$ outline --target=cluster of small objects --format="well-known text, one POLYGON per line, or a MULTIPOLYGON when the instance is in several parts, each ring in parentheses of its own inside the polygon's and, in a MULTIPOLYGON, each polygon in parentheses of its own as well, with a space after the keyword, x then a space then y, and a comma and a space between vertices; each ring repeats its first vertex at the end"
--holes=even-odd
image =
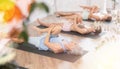
POLYGON ((102 31, 101 33, 109 33, 107 32, 113 33, 120 34, 120 23, 111 23, 113 22, 109 23, 99 22, 95 22, 94 25, 97 26, 101 27, 102 31))
POLYGON ((112 14, 112 19, 113 17, 112 21, 113 19, 113 23, 120 23, 120 9, 116 10, 114 10, 112 14))
POLYGON ((94 25, 96 26, 100 26, 102 30, 102 32, 100 34, 100 38, 98 39, 99 43, 97 47, 95 48, 97 49, 105 45, 105 44, 109 45, 112 44, 113 45, 117 43, 118 45, 120 42, 120 23, 112 23, 114 22, 109 23, 99 22, 95 22, 94 25))

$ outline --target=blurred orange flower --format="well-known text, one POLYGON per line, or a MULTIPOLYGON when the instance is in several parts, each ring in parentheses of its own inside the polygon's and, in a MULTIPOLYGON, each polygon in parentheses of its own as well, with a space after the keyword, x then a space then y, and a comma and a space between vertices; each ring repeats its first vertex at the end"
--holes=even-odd
MULTIPOLYGON (((5 14, 3 15, 3 19, 2 19, 3 21, 2 21, 3 23, 11 23, 10 21, 15 18, 16 20, 23 20, 24 17, 27 17, 29 13, 29 8, 31 3, 32 3, 32 0, 0 0, 0 14, 1 12, 5 14)), ((1 22, 1 21, 0 22, 1 22)))

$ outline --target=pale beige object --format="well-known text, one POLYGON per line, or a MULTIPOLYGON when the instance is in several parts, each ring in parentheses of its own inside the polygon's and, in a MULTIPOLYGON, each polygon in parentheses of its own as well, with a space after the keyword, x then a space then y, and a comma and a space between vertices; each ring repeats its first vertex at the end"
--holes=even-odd
POLYGON ((9 62, 13 60, 15 56, 15 53, 12 48, 8 47, 10 46, 10 39, 1 39, 0 42, 0 65, 2 65, 9 62))

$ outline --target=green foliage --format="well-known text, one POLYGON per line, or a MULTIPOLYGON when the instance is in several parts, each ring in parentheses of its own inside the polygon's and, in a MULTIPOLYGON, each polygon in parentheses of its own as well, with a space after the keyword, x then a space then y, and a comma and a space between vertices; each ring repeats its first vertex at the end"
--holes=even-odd
MULTIPOLYGON (((29 16, 28 17, 27 19, 28 21, 31 14, 35 9, 36 8, 38 8, 44 10, 45 10, 48 14, 49 10, 48 6, 44 3, 37 3, 35 2, 31 4, 29 16)), ((24 22, 23 24, 23 30, 19 36, 19 38, 23 38, 25 41, 26 42, 27 42, 29 37, 28 38, 27 27, 24 22)))
POLYGON ((44 3, 37 3, 35 2, 31 4, 30 13, 30 15, 32 11, 33 12, 36 7, 37 9, 37 7, 46 11, 47 12, 49 12, 49 10, 48 6, 44 3))
POLYGON ((45 10, 48 14, 49 10, 48 6, 44 3, 37 3, 35 2, 31 4, 30 12, 28 18, 27 17, 28 21, 31 14, 35 9, 36 8, 38 8, 44 10, 45 10))
POLYGON ((12 63, 7 63, 4 65, 0 65, 0 69, 19 69, 18 66, 12 63))
POLYGON ((115 2, 117 0, 111 0, 115 2))
POLYGON ((19 38, 23 38, 25 41, 26 42, 27 42, 29 37, 28 38, 27 26, 26 27, 25 23, 23 23, 23 31, 20 33, 19 38))

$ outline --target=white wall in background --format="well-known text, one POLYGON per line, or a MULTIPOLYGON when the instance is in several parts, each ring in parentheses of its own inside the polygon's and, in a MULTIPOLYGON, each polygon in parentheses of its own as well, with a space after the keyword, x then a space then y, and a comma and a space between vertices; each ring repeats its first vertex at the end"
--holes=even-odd
POLYGON ((46 17, 47 15, 48 14, 44 11, 37 8, 33 11, 33 12, 30 17, 30 22, 29 20, 30 23, 35 21, 36 19, 46 17))
POLYGON ((102 9, 104 6, 104 2, 103 4, 104 0, 91 0, 90 6, 91 5, 96 5, 100 7, 102 9))
MULTIPOLYGON (((48 14, 52 14, 56 11, 81 11, 82 9, 78 6, 83 5, 91 5, 89 6, 93 5, 97 5, 101 8, 99 9, 103 9, 104 5, 104 0, 35 0, 38 2, 45 2, 48 6, 50 10, 50 13, 48 14)), ((42 10, 42 11, 38 9, 36 10, 35 10, 30 18, 30 22, 31 22, 37 19, 38 18, 42 18, 48 15, 45 11, 42 10)), ((113 2, 111 0, 107 0, 107 8, 112 8, 113 2)), ((117 0, 119 4, 115 7, 120 8, 120 0, 117 0)))
MULTIPOLYGON (((89 6, 94 5, 100 6, 98 7, 101 9, 103 9, 104 5, 104 0, 56 0, 56 5, 57 3, 56 8, 57 6, 57 11, 79 11, 82 9, 78 6, 81 5, 91 5, 89 6)), ((112 8, 113 2, 111 0, 107 0, 107 6, 105 7, 109 8, 112 8)), ((118 6, 117 4, 117 7, 120 7, 120 3, 118 6)), ((118 0, 119 4, 120 2, 120 0, 118 0)))
POLYGON ((83 5, 87 5, 87 1, 89 0, 56 0, 56 5, 57 3, 56 8, 57 6, 57 11, 80 11, 82 9, 78 6, 83 5))

